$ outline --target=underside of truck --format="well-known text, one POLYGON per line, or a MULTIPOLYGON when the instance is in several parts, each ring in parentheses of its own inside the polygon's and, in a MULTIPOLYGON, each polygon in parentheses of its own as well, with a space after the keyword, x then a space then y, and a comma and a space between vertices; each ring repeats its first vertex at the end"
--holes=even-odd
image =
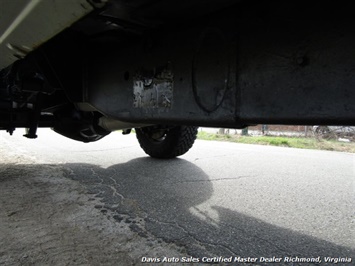
POLYGON ((197 132, 197 126, 240 128, 258 124, 349 125, 355 125, 355 11, 351 6, 351 1, 320 1, 194 0, 136 0, 74 0, 70 1, 18 0, 19 1, 0 1, 0 129, 11 133, 18 127, 26 128, 26 138, 37 138, 37 127, 50 127, 60 134, 79 141, 88 142, 99 140, 116 129, 128 134, 134 127, 142 148, 153 157, 170 158, 183 154, 191 147, 197 132))

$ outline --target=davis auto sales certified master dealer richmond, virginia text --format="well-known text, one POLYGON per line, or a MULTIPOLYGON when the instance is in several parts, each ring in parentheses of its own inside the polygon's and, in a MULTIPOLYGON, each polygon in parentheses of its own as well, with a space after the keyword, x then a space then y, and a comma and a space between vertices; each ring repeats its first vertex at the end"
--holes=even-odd
POLYGON ((299 256, 291 257, 275 257, 277 256, 269 257, 261 257, 257 258, 253 257, 225 257, 219 256, 221 257, 204 257, 200 258, 192 257, 180 257, 182 258, 174 257, 142 257, 141 262, 150 263, 154 262, 155 263, 163 263, 163 262, 167 263, 188 262, 196 263, 200 262, 207 263, 247 263, 245 262, 252 263, 260 262, 273 263, 278 263, 282 262, 287 263, 318 263, 325 262, 337 264, 338 263, 351 263, 353 258, 347 257, 324 257, 322 261, 321 256, 315 257, 297 257, 299 256))

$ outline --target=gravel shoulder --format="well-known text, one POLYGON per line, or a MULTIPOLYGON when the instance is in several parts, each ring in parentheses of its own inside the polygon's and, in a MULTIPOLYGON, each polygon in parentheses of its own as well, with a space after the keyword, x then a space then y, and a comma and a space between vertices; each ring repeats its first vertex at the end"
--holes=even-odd
POLYGON ((186 256, 182 248, 160 241, 144 230, 144 219, 133 220, 121 214, 119 220, 115 219, 115 213, 105 208, 94 208, 101 204, 99 199, 89 194, 81 184, 65 177, 65 168, 59 165, 47 164, 16 147, 16 143, 10 143, 0 137, 0 151, 2 155, 0 165, 0 265, 139 265, 142 257, 147 256, 186 256), (137 228, 141 230, 132 230, 132 225, 137 228))

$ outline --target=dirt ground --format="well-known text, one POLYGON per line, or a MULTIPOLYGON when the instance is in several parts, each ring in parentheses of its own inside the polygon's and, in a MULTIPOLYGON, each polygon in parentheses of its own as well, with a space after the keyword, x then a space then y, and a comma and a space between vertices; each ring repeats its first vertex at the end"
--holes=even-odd
POLYGON ((16 147, 16 143, 11 143, 0 137, 0 265, 140 265, 143 256, 186 256, 182 248, 163 242, 146 232, 131 230, 133 224, 144 229, 144 220, 115 219, 114 214, 107 210, 95 208, 101 201, 93 195, 86 192, 82 185, 65 177, 63 167, 49 164, 31 156, 26 151, 16 147))

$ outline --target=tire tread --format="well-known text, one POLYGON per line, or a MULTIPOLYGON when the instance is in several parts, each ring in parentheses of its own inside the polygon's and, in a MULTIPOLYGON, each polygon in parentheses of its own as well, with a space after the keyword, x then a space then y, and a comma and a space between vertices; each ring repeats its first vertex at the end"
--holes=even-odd
POLYGON ((176 126, 170 130, 167 134, 166 139, 160 143, 153 143, 144 132, 144 130, 138 128, 136 131, 137 138, 142 149, 150 156, 155 158, 166 159, 170 159, 184 154, 192 147, 197 136, 198 127, 192 126, 176 126))

